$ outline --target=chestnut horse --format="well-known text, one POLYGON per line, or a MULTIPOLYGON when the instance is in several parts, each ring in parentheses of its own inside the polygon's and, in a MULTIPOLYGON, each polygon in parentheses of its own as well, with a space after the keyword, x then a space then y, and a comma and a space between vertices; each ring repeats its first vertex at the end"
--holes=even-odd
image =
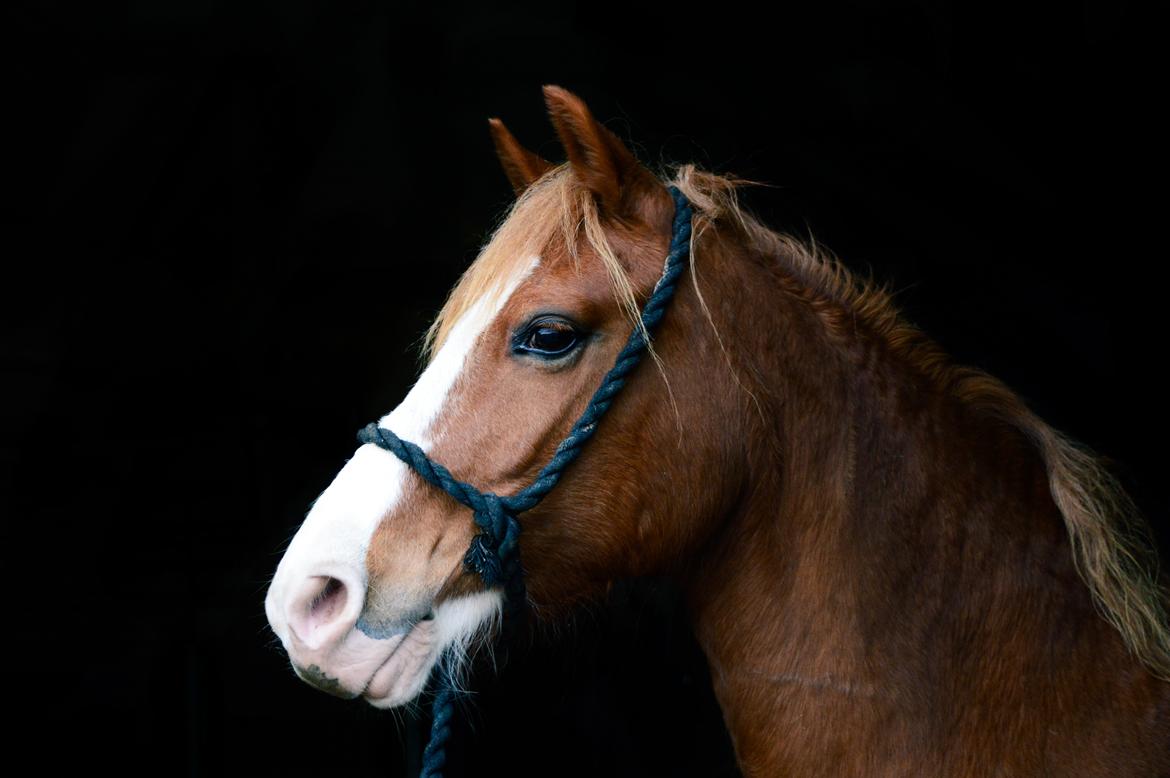
MULTIPOLYGON (((1170 637, 1152 544, 1132 505, 1093 457, 1045 424, 997 379, 951 362, 935 344, 901 319, 887 296, 801 243, 767 229, 737 206, 735 181, 683 166, 666 182, 649 172, 570 92, 547 86, 546 104, 569 161, 556 167, 521 146, 496 119, 490 126, 505 171, 519 196, 509 215, 451 294, 428 335, 429 364, 403 402, 379 422, 479 489, 507 496, 527 486, 574 422, 611 365, 662 268, 674 211, 667 183, 682 190, 695 209, 691 264, 646 359, 556 490, 520 519, 529 608, 537 619, 554 620, 579 603, 600 597, 614 579, 669 575, 682 587, 744 775, 775 775, 1170 775, 1170 637)), ((313 506, 281 562, 266 599, 267 615, 300 677, 328 691, 392 708, 416 698, 433 672, 458 673, 468 648, 488 639, 501 611, 502 593, 467 570, 462 560, 475 531, 468 509, 419 478, 391 453, 363 444, 313 506)))

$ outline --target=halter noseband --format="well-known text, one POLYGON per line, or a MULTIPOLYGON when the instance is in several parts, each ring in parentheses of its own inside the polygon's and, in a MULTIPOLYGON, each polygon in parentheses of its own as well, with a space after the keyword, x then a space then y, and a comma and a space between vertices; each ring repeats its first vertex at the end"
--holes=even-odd
MULTIPOLYGON (((464 566, 478 574, 488 588, 503 585, 506 606, 514 610, 522 606, 526 596, 518 545, 520 529, 516 516, 536 506, 556 485, 566 469, 577 457, 646 351, 647 337, 661 321, 686 264, 690 249, 692 209, 685 196, 674 186, 668 187, 675 205, 671 242, 664 269, 641 313, 641 326, 634 328, 616 360, 569 433, 531 485, 511 496, 501 496, 481 490, 454 477, 447 468, 429 458, 419 446, 398 437, 395 433, 372 422, 358 433, 359 442, 371 443, 394 454, 429 483, 441 489, 457 501, 472 509, 474 521, 480 531, 473 539, 464 558, 464 566)), ((439 778, 446 760, 445 745, 449 735, 455 692, 446 680, 441 679, 436 690, 430 739, 424 751, 421 778, 439 778)))

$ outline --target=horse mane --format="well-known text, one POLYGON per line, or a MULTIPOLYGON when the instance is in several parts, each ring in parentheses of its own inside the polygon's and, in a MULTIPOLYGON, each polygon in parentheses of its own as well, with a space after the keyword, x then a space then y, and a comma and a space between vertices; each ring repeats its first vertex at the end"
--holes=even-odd
POLYGON ((691 200, 706 226, 720 220, 733 224, 759 252, 780 260, 799 285, 803 296, 830 326, 840 332, 862 327, 882 339, 903 362, 961 401, 1015 427, 1036 446, 1047 470, 1050 492, 1065 521, 1076 566, 1101 615, 1117 629, 1129 649, 1158 676, 1170 680, 1170 628, 1166 613, 1166 590, 1159 584, 1156 546, 1141 513, 1113 475, 1091 451, 1059 433, 1032 412, 1018 395, 997 379, 980 370, 955 363, 943 349, 902 317, 887 290, 869 281, 861 281, 839 261, 816 246, 770 230, 741 208, 735 192, 741 181, 682 166, 671 181, 691 200))
MULTIPOLYGON (((1060 434, 1032 412, 1015 392, 984 371, 957 364, 939 345, 903 318, 889 293, 878 284, 860 279, 833 256, 813 244, 770 230, 740 206, 736 192, 746 181, 699 170, 685 164, 665 178, 691 200, 695 216, 690 262, 696 262, 696 244, 707 229, 726 226, 739 232, 753 249, 780 262, 799 288, 799 294, 835 332, 843 333, 861 327, 881 339, 895 357, 956 399, 1019 430, 1036 447, 1046 467, 1050 492, 1064 519, 1076 567, 1101 615, 1118 631, 1130 651, 1158 676, 1170 680, 1170 627, 1166 612, 1166 590, 1160 585, 1156 547, 1139 509, 1093 452, 1060 434)), ((533 183, 509 210, 478 257, 460 279, 426 335, 424 354, 432 354, 441 346, 456 321, 478 298, 500 294, 505 280, 558 237, 577 260, 576 248, 582 236, 605 265, 619 301, 634 322, 640 321, 634 292, 624 269, 609 244, 592 195, 577 182, 567 165, 560 165, 533 183)))

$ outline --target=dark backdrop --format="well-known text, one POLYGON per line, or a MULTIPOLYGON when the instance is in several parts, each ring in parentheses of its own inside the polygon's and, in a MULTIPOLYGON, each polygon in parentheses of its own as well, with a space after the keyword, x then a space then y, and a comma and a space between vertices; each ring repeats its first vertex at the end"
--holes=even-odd
MULTIPOLYGON (((415 375, 417 339, 511 197, 492 153, 484 119, 499 114, 522 140, 552 159, 563 159, 544 116, 539 85, 554 82, 576 91, 653 166, 686 160, 774 184, 747 197, 768 223, 819 239, 857 269, 893 284, 907 313, 958 357, 1005 378, 1047 419, 1107 455, 1165 537, 1165 404, 1158 374, 1165 351, 1160 141, 1166 130, 1153 119, 1165 88, 1127 3, 778 3, 768 12, 723 2, 700 7, 558 2, 505 12, 484 4, 182 2, 10 5, 4 30, 5 142, 2 497, 9 681, 4 705, 37 732, 12 746, 54 770, 68 763, 120 762, 132 774, 403 775, 416 760, 425 713, 386 714, 326 697, 295 680, 266 626, 262 605, 267 579, 308 506, 354 449, 353 431, 398 403, 415 375)), ((478 672, 470 725, 460 724, 453 758, 512 775, 735 775, 729 744, 676 594, 663 582, 633 582, 556 639, 517 649, 499 672, 478 672)))

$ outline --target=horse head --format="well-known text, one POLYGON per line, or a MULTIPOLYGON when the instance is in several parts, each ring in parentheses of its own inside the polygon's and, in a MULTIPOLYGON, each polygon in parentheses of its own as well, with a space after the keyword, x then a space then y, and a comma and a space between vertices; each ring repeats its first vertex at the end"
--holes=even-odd
MULTIPOLYGON (((569 162, 556 167, 521 146, 498 119, 489 123, 501 164, 518 195, 510 213, 454 289, 428 334, 429 363, 404 401, 378 424, 417 445, 461 480, 497 495, 511 495, 531 483, 583 410, 638 321, 638 311, 662 272, 675 208, 666 184, 640 164, 621 141, 594 118, 581 100, 558 87, 546 87, 546 105, 569 162)), ((452 672, 476 637, 490 631, 501 609, 502 591, 488 587, 462 563, 476 530, 467 508, 413 474, 398 458, 372 444, 362 445, 315 502, 280 563, 266 600, 267 616, 301 677, 326 691, 388 707, 408 702, 422 690, 433 668, 446 656, 452 672)), ((734 495, 742 458, 737 427, 744 407, 695 289, 682 294, 653 341, 653 361, 632 377, 593 441, 545 501, 522 516, 524 569, 530 609, 544 616, 599 594, 616 578, 665 571, 697 543, 734 495)))

